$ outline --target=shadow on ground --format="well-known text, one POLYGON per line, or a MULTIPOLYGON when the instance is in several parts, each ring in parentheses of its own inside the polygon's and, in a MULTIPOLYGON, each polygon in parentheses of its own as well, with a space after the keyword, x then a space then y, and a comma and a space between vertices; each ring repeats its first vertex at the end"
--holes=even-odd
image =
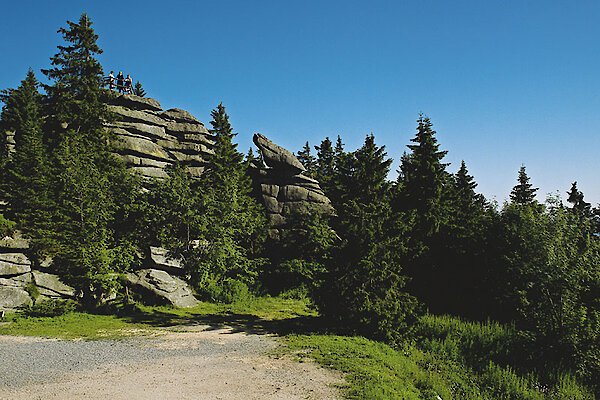
POLYGON ((230 333, 243 332, 251 334, 274 334, 278 335, 297 334, 315 334, 333 332, 332 328, 323 317, 311 316, 301 316, 272 320, 264 319, 252 314, 229 313, 207 314, 191 312, 183 316, 157 310, 144 311, 139 309, 121 316, 127 321, 133 323, 139 323, 157 327, 189 326, 206 325, 211 329, 221 329, 225 327, 233 328, 230 333))

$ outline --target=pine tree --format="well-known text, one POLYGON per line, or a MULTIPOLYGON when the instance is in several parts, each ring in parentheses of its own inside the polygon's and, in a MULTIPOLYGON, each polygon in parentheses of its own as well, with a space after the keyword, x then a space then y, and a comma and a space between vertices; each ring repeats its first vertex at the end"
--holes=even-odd
POLYGON ((81 293, 86 306, 93 307, 107 294, 112 292, 118 287, 116 275, 122 267, 111 227, 121 199, 123 190, 127 190, 131 178, 123 166, 112 156, 109 144, 110 134, 104 127, 105 122, 112 120, 106 102, 110 92, 102 88, 103 70, 95 56, 102 53, 96 42, 98 38, 88 17, 84 12, 78 22, 67 21, 67 28, 58 29, 67 45, 58 46, 59 52, 51 58, 53 68, 42 71, 53 83, 45 86, 49 108, 46 128, 50 135, 48 140, 51 145, 58 203, 55 232, 59 245, 55 260, 58 269, 65 279, 81 293))
POLYGON ((308 141, 307 141, 304 146, 302 150, 297 153, 297 158, 307 170, 303 174, 312 177, 316 176, 314 171, 315 167, 316 158, 311 155, 311 148, 308 141))
POLYGON ((315 146, 317 153, 315 165, 315 173, 314 177, 318 180, 326 195, 330 190, 332 181, 334 174, 334 152, 331 141, 327 136, 319 146, 315 146))
POLYGON ((584 200, 584 194, 578 190, 576 180, 572 185, 572 186, 569 192, 567 192, 568 196, 567 201, 572 204, 572 208, 574 212, 578 215, 583 218, 590 218, 592 215, 591 204, 585 201, 584 200))
POLYGON ((396 222, 389 203, 389 184, 386 179, 392 160, 387 158, 384 146, 376 146, 373 134, 367 136, 362 147, 347 156, 343 190, 344 194, 333 228, 343 240, 332 256, 324 284, 319 293, 317 301, 324 315, 338 320, 351 329, 362 334, 386 340, 392 340, 414 320, 418 307, 416 300, 404 291, 406 279, 402 274, 402 266, 405 255, 405 229, 396 222))
POLYGON ((433 258, 439 267, 437 272, 441 285, 437 289, 438 297, 435 311, 446 312, 471 317, 482 317, 481 299, 485 274, 485 257, 487 225, 486 218, 486 202, 483 196, 475 192, 477 184, 468 172, 465 162, 462 161, 459 170, 452 178, 447 192, 449 196, 448 219, 446 223, 442 225, 434 243, 435 254, 433 258))
POLYGON ((221 103, 212 113, 211 132, 215 137, 214 154, 210 156, 203 179, 202 194, 203 199, 202 224, 206 229, 200 238, 212 244, 210 249, 199 249, 196 253, 194 268, 198 271, 209 271, 204 280, 197 283, 201 286, 207 284, 206 279, 229 279, 240 280, 249 285, 254 284, 262 260, 256 258, 266 230, 266 219, 263 210, 251 196, 252 186, 243 155, 236 150, 237 145, 232 140, 235 135, 224 107, 221 103))
POLYGON ((51 191, 51 175, 47 149, 43 142, 42 125, 42 120, 40 112, 41 102, 41 96, 38 91, 38 82, 31 68, 17 90, 5 91, 0 98, 5 104, 2 114, 2 124, 4 129, 12 130, 15 134, 16 151, 7 169, 7 188, 12 214, 22 230, 31 240, 31 248, 37 256, 51 248, 51 241, 52 211, 54 207, 51 191))
POLYGON ((516 204, 523 205, 528 205, 537 204, 535 197, 535 192, 539 189, 534 187, 530 182, 529 184, 530 179, 526 173, 526 169, 524 165, 519 168, 518 183, 512 190, 510 196, 510 200, 516 204))
POLYGON ((396 206, 403 210, 414 210, 417 215, 417 232, 419 236, 429 236, 438 231, 446 215, 443 195, 444 189, 450 178, 446 170, 447 163, 441 163, 448 151, 440 151, 431 122, 427 117, 421 115, 418 120, 417 133, 411 141, 416 144, 408 146, 412 153, 402 156, 398 186, 401 190, 396 206))
POLYGON ((134 86, 133 90, 133 94, 138 96, 143 97, 147 94, 146 93, 142 86, 142 85, 138 80, 134 86))

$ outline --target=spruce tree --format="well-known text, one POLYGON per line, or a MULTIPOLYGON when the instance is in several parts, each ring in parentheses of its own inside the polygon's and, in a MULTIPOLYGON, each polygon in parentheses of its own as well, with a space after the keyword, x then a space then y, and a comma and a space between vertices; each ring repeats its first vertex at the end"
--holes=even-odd
POLYGON ((147 94, 146 93, 142 86, 142 85, 138 80, 134 86, 133 90, 133 94, 138 96, 143 97, 147 94))
POLYGON ((403 156, 401 161, 400 174, 398 180, 399 185, 402 189, 399 195, 399 208, 405 210, 414 210, 417 215, 417 226, 418 234, 422 236, 429 236, 438 231, 446 216, 443 195, 445 186, 448 182, 449 176, 446 170, 447 163, 441 163, 448 151, 440 151, 431 122, 427 117, 421 114, 418 120, 417 133, 411 141, 416 144, 407 146, 412 152, 403 156))
POLYGON ((52 213, 54 206, 51 183, 51 174, 47 149, 43 141, 41 112, 41 96, 38 91, 38 82, 31 68, 17 89, 4 92, 0 98, 5 104, 1 117, 3 129, 8 129, 15 133, 15 153, 6 169, 7 192, 11 208, 11 213, 23 231, 31 240, 31 247, 36 256, 40 256, 52 247, 51 241, 52 213))
POLYGON ((442 162, 447 152, 440 150, 431 121, 423 115, 419 115, 416 136, 411 141, 415 144, 407 145, 411 152, 403 155, 401 159, 400 174, 396 183, 393 202, 395 211, 409 227, 410 231, 408 244, 412 258, 406 265, 407 274, 412 278, 411 287, 412 293, 431 307, 444 303, 442 288, 444 284, 440 270, 448 267, 440 259, 441 238, 439 233, 448 223, 452 203, 450 183, 452 178, 446 170, 447 164, 442 162))
POLYGON ((131 178, 123 166, 112 156, 109 142, 111 135, 103 126, 111 117, 106 102, 110 92, 102 88, 103 70, 95 56, 102 53, 96 42, 98 38, 87 15, 83 13, 78 22, 67 21, 67 27, 59 29, 66 44, 58 46, 59 52, 50 59, 53 68, 41 71, 51 80, 52 85, 45 85, 48 103, 47 131, 51 134, 48 139, 52 149, 58 206, 56 215, 55 234, 60 245, 54 261, 63 277, 81 293, 86 306, 94 306, 118 287, 116 277, 123 265, 116 261, 121 258, 114 241, 112 225, 121 198, 128 198, 121 192, 127 189, 131 178))
POLYGON ((304 175, 311 177, 315 177, 315 170, 314 172, 316 159, 311 153, 311 148, 308 141, 307 141, 304 146, 302 150, 298 151, 297 156, 298 159, 306 169, 304 175))
POLYGON ((524 165, 522 165, 519 170, 518 179, 518 183, 512 190, 510 194, 510 200, 516 204, 523 205, 528 205, 537 204, 535 198, 535 194, 538 189, 533 187, 527 174, 526 169, 524 165))
POLYGON ((332 257, 325 280, 318 297, 318 303, 324 315, 338 320, 350 329, 361 334, 386 340, 393 340, 409 325, 414 321, 418 307, 416 299, 405 292, 406 279, 403 275, 402 267, 405 256, 405 230, 401 224, 397 224, 389 202, 389 184, 386 179, 392 160, 387 158, 384 146, 376 146, 373 135, 367 135, 361 148, 348 155, 342 189, 344 193, 334 225, 335 230, 342 240, 332 257))
POLYGON ((567 201, 572 204, 572 208, 573 212, 583 218, 590 218, 592 215, 591 204, 584 200, 584 194, 578 190, 576 180, 572 185, 572 186, 569 192, 567 192, 568 196, 567 201))
MULTIPOLYGON (((264 211, 251 196, 252 186, 243 155, 237 151, 237 144, 233 143, 234 133, 224 106, 220 104, 211 113, 211 132, 215 137, 214 153, 209 157, 201 188, 204 203, 202 216, 206 229, 202 234, 202 239, 212 244, 210 248, 199 249, 196 253, 197 270, 209 271, 211 279, 228 279, 239 280, 248 285, 254 284, 262 261, 257 256, 266 231, 266 219, 264 211)), ((200 286, 208 284, 206 282, 199 282, 200 286)))
POLYGON ((315 165, 315 173, 314 177, 318 180, 326 195, 330 190, 334 173, 334 152, 331 141, 327 136, 319 146, 315 146, 317 154, 315 165))

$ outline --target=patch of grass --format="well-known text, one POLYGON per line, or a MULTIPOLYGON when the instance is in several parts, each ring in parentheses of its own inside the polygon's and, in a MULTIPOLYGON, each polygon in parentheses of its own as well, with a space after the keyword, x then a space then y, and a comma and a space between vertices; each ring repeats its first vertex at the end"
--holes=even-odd
POLYGON ((343 388, 345 397, 349 399, 428 399, 437 400, 438 395, 447 400, 451 391, 447 384, 433 371, 429 371, 421 367, 418 362, 423 355, 417 350, 413 348, 396 350, 387 345, 360 337, 348 337, 332 335, 291 335, 285 338, 286 345, 293 350, 309 349, 309 353, 297 352, 298 358, 309 357, 326 367, 341 371, 346 374, 345 378, 349 387, 343 388))
POLYGON ((66 339, 80 338, 89 340, 127 336, 142 333, 150 333, 152 329, 177 325, 205 324, 210 325, 228 325, 244 330, 252 330, 258 333, 273 332, 297 319, 316 317, 316 313, 307 301, 270 297, 252 298, 242 302, 227 304, 220 304, 201 302, 198 306, 190 308, 176 308, 160 306, 155 307, 139 305, 129 312, 123 312, 120 316, 91 314, 74 312, 52 317, 28 317, 23 314, 13 314, 5 317, 4 321, 11 322, 7 325, 0 327, 0 335, 17 335, 50 337, 66 339))
POLYGON ((25 317, 14 314, 5 319, 12 323, 5 326, 0 326, 0 335, 38 336, 65 339, 81 339, 92 340, 128 336, 149 328, 147 327, 129 322, 125 319, 110 315, 98 315, 76 312, 72 312, 63 315, 52 317, 25 317))

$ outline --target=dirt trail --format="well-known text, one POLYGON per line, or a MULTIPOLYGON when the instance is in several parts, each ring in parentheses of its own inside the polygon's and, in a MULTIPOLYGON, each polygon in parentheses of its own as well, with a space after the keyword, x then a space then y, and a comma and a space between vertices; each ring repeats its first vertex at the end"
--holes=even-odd
POLYGON ((288 356, 280 357, 275 355, 278 344, 273 337, 236 332, 229 328, 212 329, 206 326, 181 327, 179 332, 163 331, 156 336, 140 337, 118 341, 59 341, 51 339, 0 336, 0 399, 112 399, 327 399, 340 399, 338 387, 344 383, 341 375, 310 363, 298 363, 288 356))

